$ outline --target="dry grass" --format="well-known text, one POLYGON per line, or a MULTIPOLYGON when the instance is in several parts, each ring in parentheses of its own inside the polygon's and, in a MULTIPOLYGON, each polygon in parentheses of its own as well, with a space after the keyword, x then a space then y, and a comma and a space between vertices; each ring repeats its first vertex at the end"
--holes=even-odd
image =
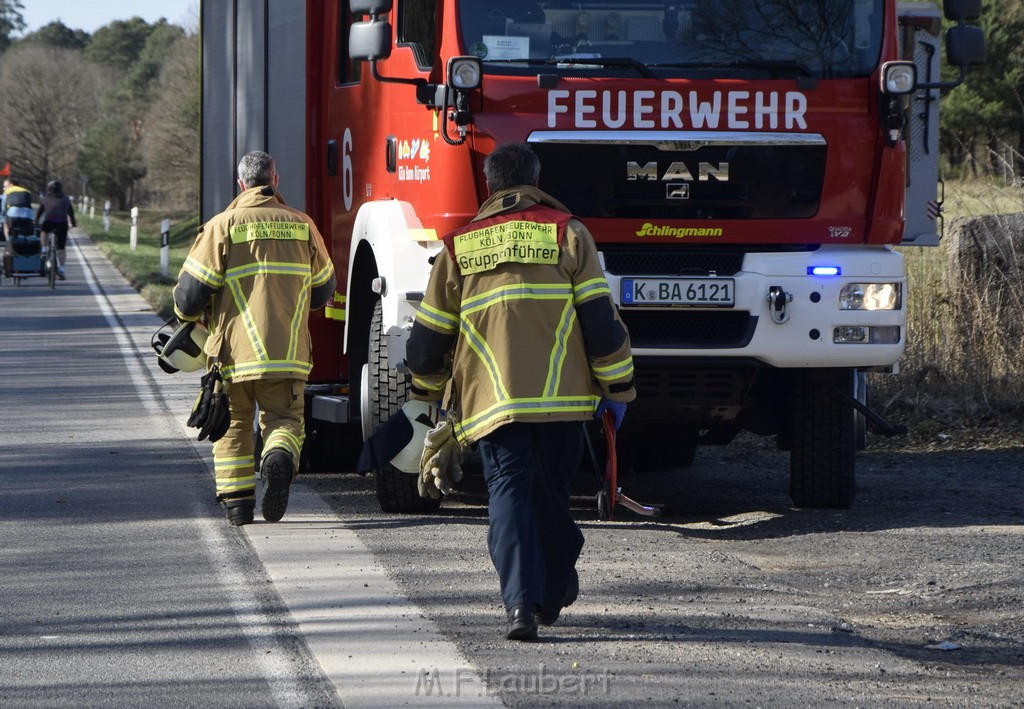
POLYGON ((907 259, 908 279, 907 309, 908 315, 907 346, 897 375, 871 375, 872 403, 887 416, 911 425, 910 443, 944 446, 1019 445, 1024 439, 1021 432, 1024 416, 1024 358, 1018 353, 1024 340, 1024 191, 990 182, 974 181, 946 185, 946 234, 940 247, 901 247, 907 259), (966 220, 970 220, 969 237, 957 237, 966 220))

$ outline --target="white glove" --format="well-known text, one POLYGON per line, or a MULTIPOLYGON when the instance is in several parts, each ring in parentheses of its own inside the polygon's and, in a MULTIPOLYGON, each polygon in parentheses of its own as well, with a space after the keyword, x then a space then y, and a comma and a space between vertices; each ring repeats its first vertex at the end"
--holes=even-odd
POLYGON ((424 447, 420 462, 420 474, 418 482, 418 491, 421 497, 440 498, 441 494, 451 494, 453 484, 461 481, 463 474, 461 467, 462 460, 460 447, 453 434, 451 423, 445 419, 427 433, 424 440, 424 447))

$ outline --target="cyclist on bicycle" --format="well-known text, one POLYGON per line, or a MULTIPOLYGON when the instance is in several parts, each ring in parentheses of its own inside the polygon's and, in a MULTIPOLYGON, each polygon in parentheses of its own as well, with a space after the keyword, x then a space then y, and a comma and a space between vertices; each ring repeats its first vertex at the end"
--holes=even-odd
POLYGON ((76 227, 77 225, 71 200, 63 192, 61 182, 55 180, 48 183, 45 195, 41 201, 36 214, 36 221, 40 226, 45 252, 46 234, 50 233, 54 235, 58 261, 58 275, 61 280, 65 279, 64 267, 66 242, 69 226, 76 227))

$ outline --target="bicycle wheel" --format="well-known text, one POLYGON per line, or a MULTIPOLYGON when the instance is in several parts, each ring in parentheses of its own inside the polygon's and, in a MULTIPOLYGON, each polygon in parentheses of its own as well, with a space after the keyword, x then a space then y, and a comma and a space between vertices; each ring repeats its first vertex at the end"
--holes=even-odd
POLYGON ((58 256, 55 247, 54 239, 51 237, 49 240, 50 245, 47 254, 47 275, 48 285, 51 290, 55 288, 58 275, 58 256))

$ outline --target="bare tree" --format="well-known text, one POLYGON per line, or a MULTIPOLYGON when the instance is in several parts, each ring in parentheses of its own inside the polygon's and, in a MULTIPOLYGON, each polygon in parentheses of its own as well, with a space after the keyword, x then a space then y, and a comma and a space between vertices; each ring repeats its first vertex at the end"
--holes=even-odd
POLYGON ((143 137, 142 148, 149 175, 142 183, 155 204, 198 210, 199 161, 200 87, 198 36, 193 35, 180 38, 170 49, 163 63, 150 110, 145 120, 146 129, 143 137))
POLYGON ((29 44, 6 52, 0 65, 0 94, 4 99, 0 104, 0 157, 10 163, 27 188, 42 189, 49 179, 62 179, 74 192, 80 181, 76 160, 86 129, 96 118, 101 97, 110 85, 101 69, 84 61, 79 53, 70 50, 29 44))

